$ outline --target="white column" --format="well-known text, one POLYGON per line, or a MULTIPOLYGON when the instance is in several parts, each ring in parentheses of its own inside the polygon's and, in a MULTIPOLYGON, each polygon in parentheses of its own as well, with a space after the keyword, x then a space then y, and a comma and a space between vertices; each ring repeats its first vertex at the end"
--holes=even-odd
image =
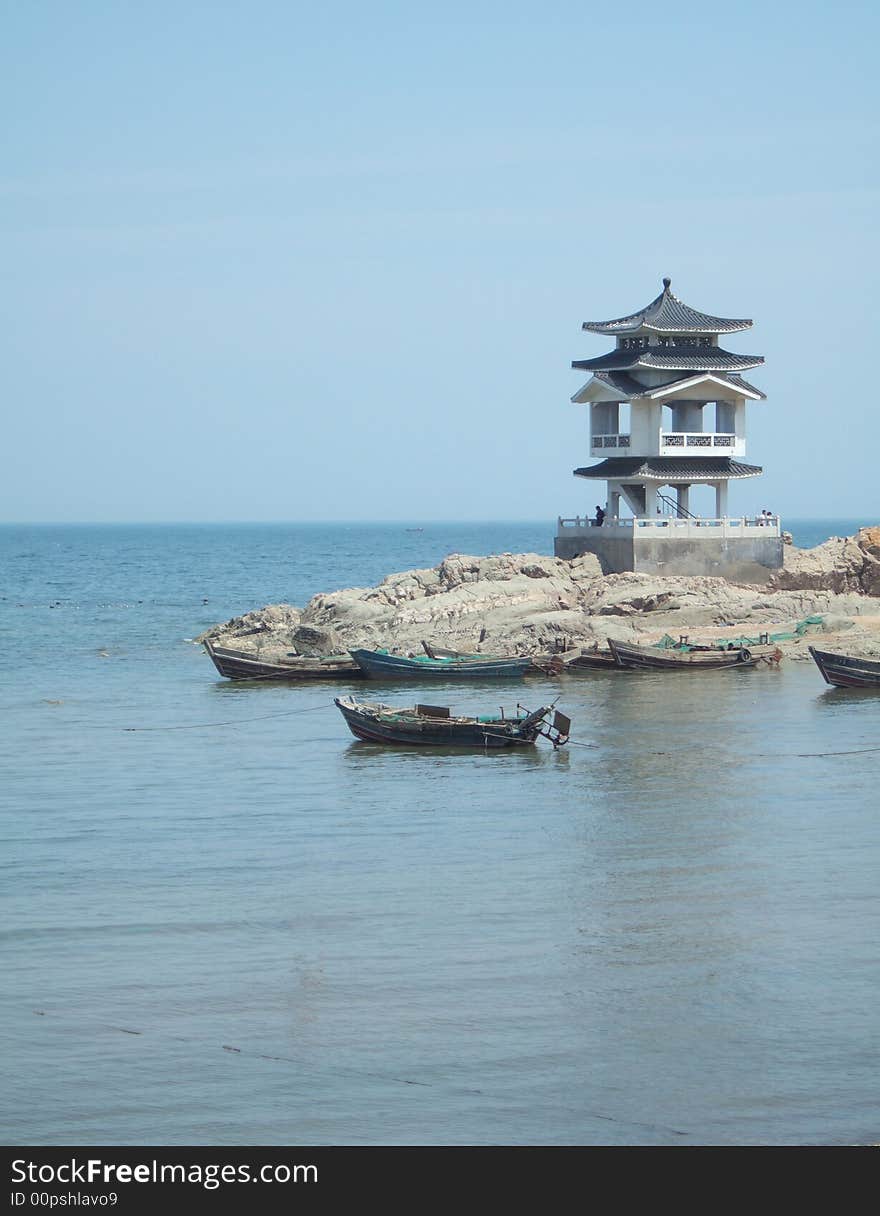
POLYGON ((725 480, 716 483, 715 487, 716 507, 715 512, 716 518, 723 518, 727 516, 728 510, 728 482, 725 480))
POLYGON ((735 409, 735 418, 734 422, 736 438, 734 452, 737 456, 742 457, 746 455, 746 403, 745 399, 737 399, 735 409))
POLYGON ((645 497, 646 501, 645 510, 645 515, 648 519, 656 517, 658 506, 658 488, 656 483, 648 481, 645 485, 645 497))
POLYGON ((690 400, 673 400, 670 404, 672 411, 672 430, 676 432, 685 432, 698 433, 703 431, 703 403, 690 400))
POLYGON ((677 514, 679 518, 686 518, 689 511, 689 484, 679 484, 674 487, 676 492, 677 506, 677 514))
POLYGON ((660 402, 635 401, 630 405, 630 430, 631 438, 629 454, 633 456, 657 456, 660 450, 660 435, 662 427, 662 406, 660 402))

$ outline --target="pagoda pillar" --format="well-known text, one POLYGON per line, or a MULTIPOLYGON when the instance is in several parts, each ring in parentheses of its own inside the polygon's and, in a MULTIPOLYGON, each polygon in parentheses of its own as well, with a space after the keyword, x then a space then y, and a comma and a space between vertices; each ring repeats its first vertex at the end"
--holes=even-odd
POLYGON ((676 513, 679 518, 686 518, 689 514, 689 484, 678 484, 673 486, 676 493, 676 513))
POLYGON ((726 480, 715 483, 715 495, 716 501, 715 514, 716 518, 725 518, 728 513, 728 482, 726 480))

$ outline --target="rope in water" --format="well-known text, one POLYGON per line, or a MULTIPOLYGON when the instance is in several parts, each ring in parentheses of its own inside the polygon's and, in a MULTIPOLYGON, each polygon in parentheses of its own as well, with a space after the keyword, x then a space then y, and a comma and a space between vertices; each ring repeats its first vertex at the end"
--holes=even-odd
MULTIPOLYGON (((126 733, 159 732, 234 726, 288 716, 312 712, 328 708, 328 702, 323 701, 315 705, 247 718, 217 722, 149 727, 149 726, 117 728, 126 733)), ((880 746, 824 752, 788 753, 794 758, 827 758, 874 753, 880 752, 880 746)), ((512 743, 529 744, 529 740, 512 738, 507 735, 485 730, 484 734, 489 737, 502 738, 512 743)), ((599 745, 595 743, 585 743, 570 738, 566 743, 560 746, 578 747, 596 750, 599 745)), ((680 749, 676 751, 652 751, 644 754, 661 757, 675 756, 688 749, 680 749)), ((766 753, 752 752, 751 758, 780 759, 784 753, 766 753)))
MULTIPOLYGON (((170 1034, 154 1028, 134 1028, 101 1021, 97 1018, 71 1014, 64 1010, 31 1009, 31 1014, 38 1017, 56 1018, 70 1026, 88 1030, 102 1029, 143 1038, 142 1051, 154 1050, 167 1042, 184 1043, 192 1049, 207 1052, 222 1051, 241 1057, 294 1065, 301 1075, 312 1077, 318 1082, 329 1076, 357 1079, 370 1078, 389 1083, 481 1096, 491 1091, 461 1084, 451 1078, 443 1078, 427 1081, 383 1071, 365 1069, 342 1064, 335 1060, 323 1067, 315 1064, 312 1057, 263 1052, 247 1044, 239 1046, 190 1035, 170 1034)), ((588 1111, 587 1116, 601 1121, 665 1131, 673 1135, 682 1137, 690 1135, 689 1131, 668 1125, 623 1118, 598 1111, 588 1111)))
POLYGON ((146 726, 118 728, 125 732, 156 732, 193 729, 208 729, 214 727, 237 726, 242 724, 315 711, 327 707, 327 703, 323 702, 317 705, 247 718, 219 722, 150 727, 146 726))

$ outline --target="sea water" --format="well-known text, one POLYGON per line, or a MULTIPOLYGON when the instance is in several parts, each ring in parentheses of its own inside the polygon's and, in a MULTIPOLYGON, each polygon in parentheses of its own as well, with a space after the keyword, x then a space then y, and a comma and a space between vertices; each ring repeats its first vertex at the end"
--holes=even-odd
MULTIPOLYGON (((676 678, 675 673, 616 674, 431 688, 431 697, 472 712, 559 700, 572 719, 573 746, 465 756, 382 748, 353 740, 331 700, 338 687, 230 684, 189 640, 210 624, 270 602, 304 603, 316 591, 373 583, 393 570, 433 565, 449 552, 551 551, 553 524, 425 524, 0 527, 2 895, 4 1087, 0 1096, 0 1133, 7 1144, 852 1144, 879 1139, 878 924, 880 697, 828 689, 811 663, 676 678)), ((854 531, 856 520, 789 523, 801 546, 854 531)))

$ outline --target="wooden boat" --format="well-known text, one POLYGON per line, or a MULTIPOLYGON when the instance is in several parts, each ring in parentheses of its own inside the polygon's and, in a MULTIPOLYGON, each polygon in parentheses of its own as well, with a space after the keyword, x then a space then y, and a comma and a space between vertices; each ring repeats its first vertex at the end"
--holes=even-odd
POLYGON ((467 655, 456 654, 452 656, 435 650, 429 655, 404 656, 391 654, 386 651, 358 649, 351 651, 352 658, 367 677, 373 679, 457 679, 462 678, 475 679, 509 677, 522 677, 532 665, 531 657, 496 657, 477 654, 467 655))
POLYGON ((601 651, 597 646, 592 648, 584 648, 569 657, 568 653, 560 656, 562 663, 562 671, 574 671, 590 669, 619 669, 619 665, 610 649, 601 651))
POLYGON ((762 645, 749 648, 741 647, 733 650, 721 648, 668 649, 624 643, 608 638, 608 645, 617 665, 623 668, 695 671, 755 667, 758 662, 779 663, 783 653, 774 645, 762 645))
POLYGON ((550 705, 528 714, 519 707, 514 717, 488 715, 476 717, 453 715, 449 708, 419 704, 405 708, 347 697, 334 700, 353 734, 361 740, 381 743, 488 749, 495 749, 534 744, 540 735, 548 738, 555 748, 564 745, 569 739, 570 720, 550 705))
MULTIPOLYGON (((526 669, 526 674, 533 675, 559 675, 564 669, 564 656, 557 654, 542 654, 532 655, 529 660, 529 665, 526 669)), ((426 655, 430 658, 445 658, 462 660, 473 659, 484 659, 488 657, 483 655, 471 655, 455 650, 432 645, 423 640, 422 645, 426 655)))
POLYGON ((253 653, 215 645, 211 640, 205 640, 204 646, 220 675, 233 680, 311 680, 363 678, 363 672, 349 655, 339 655, 322 658, 309 658, 293 655, 285 659, 271 662, 262 660, 253 653))
POLYGON ((820 651, 810 645, 809 650, 826 683, 839 687, 872 688, 880 690, 880 661, 820 651))

